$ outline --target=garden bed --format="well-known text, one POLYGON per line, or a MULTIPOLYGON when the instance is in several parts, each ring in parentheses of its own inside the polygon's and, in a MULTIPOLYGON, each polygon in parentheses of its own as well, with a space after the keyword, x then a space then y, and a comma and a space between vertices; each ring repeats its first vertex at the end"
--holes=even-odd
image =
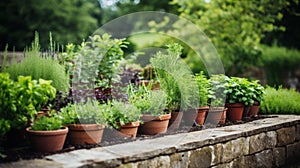
MULTIPOLYGON (((4 153, 6 156, 5 158, 1 159, 1 162, 11 162, 19 160, 26 160, 31 159, 42 158, 46 156, 55 154, 60 153, 70 152, 71 151, 81 149, 89 149, 99 147, 109 146, 119 144, 136 141, 140 141, 148 139, 154 139, 160 137, 164 137, 164 136, 177 134, 198 131, 200 131, 210 127, 215 127, 208 124, 204 125, 206 126, 192 126, 194 127, 186 126, 180 126, 177 130, 173 131, 168 131, 167 133, 163 134, 151 135, 147 135, 137 134, 137 135, 136 139, 132 139, 131 137, 125 137, 121 135, 112 137, 110 132, 108 132, 108 129, 105 129, 101 143, 100 143, 96 145, 81 145, 73 146, 75 145, 65 144, 65 145, 62 151, 57 152, 53 153, 41 153, 32 151, 29 145, 19 147, 7 148, 6 148, 4 153)), ((223 127, 233 125, 243 124, 249 122, 266 118, 270 118, 272 116, 257 116, 259 117, 249 119, 242 121, 233 123, 233 122, 228 121, 227 120, 225 124, 218 125, 217 127, 223 127)), ((114 133, 118 134, 118 131, 114 131, 114 133)))

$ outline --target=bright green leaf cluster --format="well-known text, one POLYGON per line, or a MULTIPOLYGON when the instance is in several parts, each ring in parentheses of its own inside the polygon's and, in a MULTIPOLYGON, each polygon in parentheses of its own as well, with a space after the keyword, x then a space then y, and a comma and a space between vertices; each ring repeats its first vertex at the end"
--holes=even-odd
MULTIPOLYGON (((25 128, 24 127, 28 120, 33 118, 37 111, 38 111, 43 107, 50 101, 55 98, 56 94, 56 89, 51 85, 51 81, 41 79, 38 81, 34 80, 29 76, 23 77, 25 76, 19 76, 16 82, 10 79, 8 74, 4 73, 0 73, 0 100, 1 98, 0 105, 0 117, 1 125, 4 125, 3 130, 8 131, 10 128, 17 129, 25 128)), ((0 133, 4 134, 5 132, 0 133)))

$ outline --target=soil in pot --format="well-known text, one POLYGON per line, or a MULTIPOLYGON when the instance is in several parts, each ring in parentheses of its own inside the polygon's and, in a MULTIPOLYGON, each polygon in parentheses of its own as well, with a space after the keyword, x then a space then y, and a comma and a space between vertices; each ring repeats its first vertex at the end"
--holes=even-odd
POLYGON ((66 127, 62 128, 64 129, 49 131, 38 131, 30 130, 30 128, 29 126, 26 130, 29 136, 29 138, 32 148, 36 151, 45 153, 48 152, 54 152, 62 150, 68 131, 68 128, 66 127))
POLYGON ((203 125, 205 121, 206 116, 209 109, 209 106, 203 106, 205 107, 200 107, 196 110, 198 110, 196 118, 196 123, 199 125, 203 125))
POLYGON ((92 144, 96 144, 100 143, 103 135, 104 125, 92 124, 72 124, 68 126, 69 128, 69 132, 67 138, 67 142, 73 145, 92 144))
POLYGON ((170 114, 166 114, 158 116, 158 117, 150 115, 144 115, 140 118, 145 122, 139 126, 138 131, 139 134, 153 135, 158 134, 166 133, 168 128, 169 121, 171 117, 171 114, 169 113, 170 114))
POLYGON ((244 104, 240 103, 230 103, 226 104, 227 109, 228 107, 227 114, 227 119, 233 122, 240 121, 242 120, 244 108, 244 104))

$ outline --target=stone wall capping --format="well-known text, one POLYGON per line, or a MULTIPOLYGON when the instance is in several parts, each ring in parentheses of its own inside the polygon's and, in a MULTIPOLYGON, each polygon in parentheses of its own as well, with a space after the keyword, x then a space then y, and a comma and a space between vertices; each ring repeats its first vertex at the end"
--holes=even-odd
POLYGON ((151 163, 155 167, 173 167, 180 166, 189 167, 188 163, 192 160, 193 165, 198 165, 197 159, 192 158, 202 155, 205 153, 212 152, 207 158, 211 161, 204 164, 216 167, 239 165, 246 165, 251 162, 261 166, 268 166, 272 163, 277 166, 281 165, 286 162, 283 160, 276 161, 277 158, 283 155, 293 156, 295 154, 299 154, 296 149, 299 149, 300 143, 298 138, 300 121, 300 116, 290 115, 280 115, 275 117, 252 121, 244 124, 205 129, 201 131, 162 136, 158 138, 139 141, 139 140, 128 143, 114 145, 110 146, 87 149, 76 150, 64 153, 56 154, 47 156, 43 159, 25 160, 14 162, 0 164, 0 167, 27 167, 80 167, 140 167, 151 163), (263 140, 253 144, 254 139, 260 139, 263 140), (232 153, 234 155, 224 157, 224 153, 228 154, 232 153), (270 159, 270 162, 261 163, 265 159, 270 159), (289 135, 293 138, 284 139, 289 135), (181 165, 184 160, 186 165, 181 165), (286 154, 284 148, 288 149, 286 154), (262 143, 268 143, 267 145, 262 143))

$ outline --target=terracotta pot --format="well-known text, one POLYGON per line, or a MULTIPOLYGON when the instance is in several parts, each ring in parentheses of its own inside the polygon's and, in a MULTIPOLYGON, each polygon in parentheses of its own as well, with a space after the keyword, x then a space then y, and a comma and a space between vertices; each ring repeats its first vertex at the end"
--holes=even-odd
POLYGON ((206 115, 209 109, 209 106, 203 106, 205 107, 200 107, 197 109, 198 111, 196 118, 196 123, 199 125, 203 125, 206 117, 206 115))
POLYGON ((145 122, 143 124, 139 126, 138 132, 141 134, 152 135, 164 133, 168 132, 167 131, 168 126, 169 122, 170 117, 171 119, 171 114, 169 113, 170 114, 166 114, 158 116, 158 117, 150 115, 144 115, 140 118, 145 122))
POLYGON ((104 141, 108 142, 118 139, 125 139, 123 138, 129 137, 119 131, 113 128, 109 128, 105 127, 103 133, 102 139, 101 142, 105 142, 104 141))
POLYGON ((256 100, 252 106, 250 106, 249 113, 248 112, 249 116, 250 117, 257 117, 258 115, 258 114, 260 103, 258 102, 256 100))
POLYGON ((137 131, 140 124, 140 122, 138 121, 134 122, 132 122, 124 125, 120 125, 120 132, 125 135, 134 138, 136 137, 137 131))
POLYGON ((234 122, 237 121, 238 121, 242 120, 244 108, 244 104, 242 103, 226 103, 226 107, 228 108, 227 113, 227 119, 234 122))
POLYGON ((180 124, 182 120, 183 114, 183 112, 179 111, 173 111, 175 112, 171 112, 171 116, 168 126, 169 131, 173 131, 179 128, 180 124))
POLYGON ((67 127, 69 127, 69 133, 67 139, 68 142, 73 145, 92 144, 96 144, 100 143, 103 135, 103 130, 105 126, 104 125, 92 124, 71 124, 67 127))
POLYGON ((227 108, 221 107, 210 107, 208 112, 207 115, 205 122, 206 123, 208 123, 214 125, 221 124, 225 124, 226 120, 226 118, 227 108))
POLYGON ((197 116, 198 112, 198 110, 196 109, 189 109, 183 112, 182 120, 181 125, 182 126, 188 126, 192 127, 195 123, 195 120, 197 116))
POLYGON ((68 131, 68 129, 67 127, 63 127, 63 128, 59 130, 47 131, 38 131, 30 130, 30 127, 28 127, 29 128, 26 128, 27 133, 28 133, 32 148, 36 151, 41 152, 54 152, 62 150, 68 131))

